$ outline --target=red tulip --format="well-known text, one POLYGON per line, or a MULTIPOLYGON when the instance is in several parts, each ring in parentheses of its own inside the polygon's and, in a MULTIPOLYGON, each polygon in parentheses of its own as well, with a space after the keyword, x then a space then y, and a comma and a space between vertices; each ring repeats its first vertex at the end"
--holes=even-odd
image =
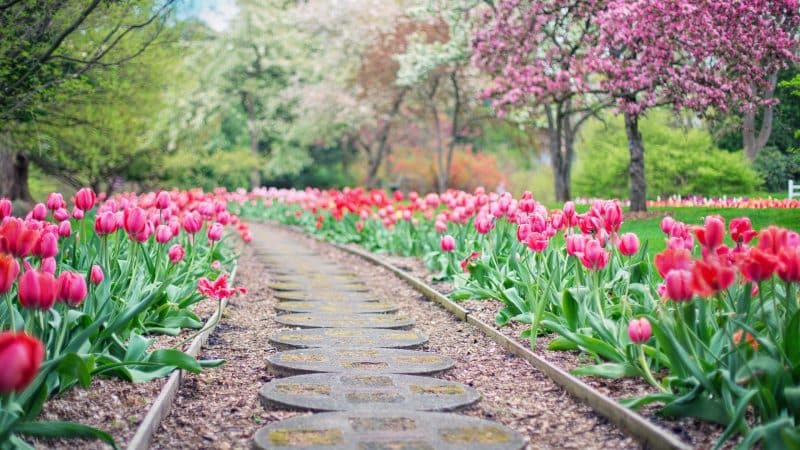
POLYGON ((655 256, 654 263, 660 276, 663 278, 672 270, 676 269, 687 270, 691 268, 691 255, 688 250, 682 249, 675 249, 669 248, 655 256))
POLYGON ((623 233, 619 238, 618 247, 622 255, 627 256, 631 256, 636 254, 639 250, 640 243, 638 237, 635 233, 623 233))
POLYGON ((441 245, 441 250, 445 252, 451 252, 455 250, 455 239, 450 235, 446 235, 441 238, 440 247, 441 245))
POLYGON ((645 318, 641 318, 639 319, 634 319, 629 322, 628 331, 629 337, 634 344, 642 344, 648 341, 652 335, 651 323, 645 318))
POLYGON ((699 227, 694 230, 698 241, 707 249, 712 250, 722 244, 725 234, 725 227, 723 219, 718 216, 707 216, 703 227, 699 227))
POLYGON ((742 217, 740 218, 735 218, 730 221, 729 228, 733 241, 740 245, 744 243, 749 243, 758 233, 752 229, 752 225, 750 219, 746 217, 742 217))
POLYGON ((56 279, 52 274, 42 271, 31 270, 26 271, 20 278, 18 288, 18 292, 20 303, 24 308, 46 310, 52 307, 56 298, 56 279))
POLYGON ((609 253, 604 249, 599 240, 595 239, 589 239, 586 243, 583 253, 580 256, 581 263, 587 268, 591 270, 600 270, 606 267, 609 260, 609 253))
POLYGON ((691 287, 692 275, 690 271, 681 269, 669 271, 665 279, 665 294, 667 298, 677 302, 681 302, 691 300, 693 296, 693 292, 691 287))
POLYGON ((759 237, 758 248, 768 252, 774 255, 777 255, 781 249, 788 245, 789 234, 787 230, 773 226, 770 226, 760 232, 759 237))
POLYGON ((695 262, 692 268, 692 289, 696 295, 703 297, 708 297, 728 288, 735 280, 736 275, 734 269, 718 260, 708 259, 710 260, 699 260, 695 262))
POLYGON ((796 247, 787 247, 780 250, 778 254, 778 262, 777 271, 778 275, 783 281, 788 282, 800 283, 800 248, 796 247))
POLYGON ((29 227, 25 222, 17 218, 6 218, 0 228, 0 251, 12 254, 17 257, 27 257, 39 241, 40 231, 29 227))
POLYGON ((96 264, 92 266, 90 274, 90 282, 95 285, 98 285, 102 283, 104 279, 104 274, 102 268, 96 264))
POLYGON ((76 193, 75 198, 75 203, 76 207, 83 211, 87 211, 92 209, 96 201, 96 195, 92 189, 88 188, 83 188, 76 193))
POLYGON ((752 282, 759 282, 771 278, 778 266, 778 259, 777 257, 758 248, 752 248, 745 253, 739 254, 737 260, 738 267, 745 279, 752 282))
POLYGON ((5 294, 10 290, 20 271, 20 267, 18 261, 11 255, 3 253, 0 253, 0 294, 5 294))
POLYGON ((88 292, 85 278, 80 274, 73 272, 62 272, 57 279, 57 299, 66 303, 73 307, 80 305, 86 297, 88 292))
POLYGON ((0 332, 0 393, 7 394, 24 390, 32 381, 37 374, 45 355, 44 345, 38 339, 23 332, 17 333, 12 331, 0 332))
POLYGON ((746 334, 741 328, 732 334, 732 338, 734 345, 738 346, 741 344, 743 336, 746 344, 750 346, 754 350, 758 350, 759 346, 758 342, 752 334, 748 332, 746 334))
POLYGON ((176 264, 180 262, 184 258, 185 254, 185 250, 183 248, 180 244, 175 244, 168 250, 168 256, 172 264, 176 264))

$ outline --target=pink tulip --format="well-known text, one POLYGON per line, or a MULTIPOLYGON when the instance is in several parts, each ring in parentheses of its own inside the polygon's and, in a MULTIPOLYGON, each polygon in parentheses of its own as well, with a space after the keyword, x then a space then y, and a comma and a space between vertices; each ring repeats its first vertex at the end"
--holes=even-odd
POLYGON ((40 367, 45 355, 44 345, 38 339, 23 332, 18 333, 11 331, 0 332, 0 393, 5 394, 22 391, 31 383, 38 373, 40 367))
POLYGON ((145 231, 146 223, 146 214, 143 209, 136 207, 125 209, 123 216, 123 226, 127 233, 131 236, 141 233, 145 231))
POLYGON ((47 310, 53 306, 56 298, 56 278, 50 273, 28 269, 20 278, 18 286, 18 294, 20 303, 24 308, 47 310))
POLYGON ((90 274, 90 282, 95 285, 98 285, 102 283, 104 279, 104 274, 102 268, 96 264, 92 266, 90 274))
POLYGON ((33 251, 34 254, 42 258, 47 258, 54 257, 58 252, 58 239, 56 235, 49 232, 44 232, 40 237, 33 251))
POLYGON ((83 188, 76 193, 75 198, 75 203, 76 207, 84 211, 92 210, 96 201, 96 195, 92 189, 88 188, 83 188))
POLYGON ((172 239, 173 235, 171 228, 167 225, 159 225, 156 230, 156 240, 158 243, 165 244, 172 239))
POLYGON ((46 204, 48 210, 54 211, 65 208, 66 204, 63 198, 62 194, 54 192, 54 193, 49 194, 46 204))
POLYGON ((689 270, 681 269, 669 271, 665 279, 665 293, 667 298, 677 302, 681 302, 691 300, 693 296, 693 292, 691 287, 692 279, 692 275, 689 270))
POLYGON ((648 341, 652 335, 652 330, 650 322, 645 318, 631 320, 628 327, 628 334, 631 340, 635 344, 642 344, 648 341))
POLYGON ((80 274, 73 272, 62 272, 57 279, 57 296, 58 300, 64 302, 73 307, 80 305, 86 297, 88 292, 85 278, 80 274))
POLYGON ((209 240, 213 242, 218 241, 222 238, 223 230, 224 232, 224 227, 219 223, 214 223, 208 230, 207 236, 209 240))
POLYGON ((630 256, 634 255, 638 252, 640 244, 639 240, 637 235, 633 233, 623 233, 619 238, 618 248, 619 248, 621 254, 625 256, 630 256))
POLYGON ((669 216, 665 216, 662 220, 660 224, 661 229, 664 234, 666 234, 670 235, 672 229, 676 222, 673 218, 669 216))
POLYGON ((598 240, 594 239, 589 239, 586 244, 584 251, 580 256, 580 260, 585 267, 591 270, 600 270, 606 267, 609 260, 609 254, 598 240))
POLYGON ((54 257, 43 258, 41 265, 41 271, 54 275, 57 267, 56 261, 54 257))
POLYGON ((195 214, 187 214, 183 219, 182 224, 183 228, 190 234, 194 234, 198 232, 202 227, 202 220, 195 214))
POLYGON ((101 236, 113 233, 117 230, 118 226, 117 219, 114 212, 107 211, 98 214, 95 220, 94 228, 96 233, 101 236))
POLYGON ((169 193, 165 191, 160 191, 156 197, 155 205, 157 209, 163 210, 169 208, 171 202, 171 198, 169 193))
POLYGON ((84 218, 84 212, 82 209, 75 207, 72 212, 72 217, 77 220, 80 220, 84 218))
POLYGON ((441 250, 445 252, 451 252, 455 250, 455 239, 450 235, 446 235, 441 238, 440 247, 441 245, 441 250))
POLYGON ((580 234, 571 234, 566 237, 566 250, 568 255, 573 256, 578 256, 584 252, 587 236, 580 234))
POLYGON ((71 236, 72 232, 71 223, 67 220, 60 222, 58 228, 58 235, 61 237, 67 237, 71 236))
POLYGON ((0 220, 10 216, 12 212, 13 206, 12 202, 7 198, 3 197, 0 201, 0 220))
POLYGON ((31 217, 36 220, 45 220, 47 216, 47 209, 44 203, 37 203, 34 207, 31 212, 31 217))
POLYGON ((55 220, 60 222, 63 221, 67 220, 71 217, 70 216, 69 212, 65 209, 63 208, 59 208, 53 212, 53 216, 55 220))
POLYGON ((175 244, 168 250, 168 256, 172 264, 176 264, 180 262, 184 258, 185 254, 185 250, 183 248, 180 244, 175 244))

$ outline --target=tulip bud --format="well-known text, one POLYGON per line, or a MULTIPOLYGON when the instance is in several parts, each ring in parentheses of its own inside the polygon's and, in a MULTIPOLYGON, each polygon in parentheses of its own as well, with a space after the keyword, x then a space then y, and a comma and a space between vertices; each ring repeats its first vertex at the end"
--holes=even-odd
POLYGON ((85 279, 82 275, 74 272, 62 272, 57 279, 57 298, 73 307, 80 305, 87 296, 87 287, 85 279))
POLYGON ((211 269, 218 271, 222 269, 222 266, 220 261, 218 260, 214 260, 211 265, 211 269))
POLYGON ((123 214, 124 222, 123 221, 124 228, 129 235, 132 236, 144 232, 146 225, 146 214, 144 210, 138 207, 133 207, 125 210, 123 214))
POLYGON ((171 202, 171 198, 169 193, 165 191, 160 191, 157 195, 155 204, 157 208, 161 210, 169 208, 171 202))
POLYGON ((113 233, 117 230, 118 225, 115 213, 108 211, 97 214, 95 221, 94 228, 96 233, 100 236, 113 233))
POLYGON ((180 244, 175 244, 168 250, 168 256, 172 264, 176 264, 180 262, 184 258, 185 254, 185 250, 183 248, 180 244))
POLYGON ((49 257, 42 260, 41 268, 42 272, 45 272, 54 275, 56 270, 57 264, 55 258, 49 257))
POLYGON ((207 235, 210 242, 218 241, 221 239, 224 229, 224 227, 219 223, 214 223, 209 229, 207 235))
POLYGON ((58 235, 61 237, 67 237, 71 236, 72 233, 71 224, 68 220, 65 220, 60 223, 58 227, 58 235))
POLYGON ((669 271, 665 279, 665 291, 666 297, 676 302, 681 302, 691 300, 693 296, 693 292, 691 288, 691 284, 692 276, 690 271, 681 269, 669 271))
POLYGON ((3 197, 0 201, 0 220, 10 216, 12 212, 13 206, 12 202, 7 198, 3 197))
POLYGON ((96 264, 92 266, 90 274, 90 282, 95 285, 98 285, 102 283, 104 279, 104 274, 102 268, 96 264))
POLYGON ((24 390, 36 376, 46 353, 44 346, 38 339, 23 332, 17 333, 12 331, 0 332, 0 393, 7 394, 24 390))
POLYGON ((450 235, 446 235, 441 238, 441 242, 440 243, 442 251, 447 252, 451 252, 455 250, 455 239, 450 235))
POLYGON ((638 252, 640 243, 637 235, 633 233, 625 233, 620 236, 618 246, 621 254, 625 256, 630 256, 634 255, 638 252))
POLYGON ((628 327, 628 334, 631 340, 635 344, 642 344, 648 341, 652 335, 651 323, 645 318, 631 320, 628 327))
POLYGON ((31 217, 36 220, 45 220, 47 216, 47 209, 44 203, 37 203, 34 207, 31 212, 31 217))
POLYGON ((194 234, 198 232, 202 227, 202 222, 199 217, 195 214, 187 214, 183 219, 182 224, 183 228, 190 234, 194 234))
POLYGON ((72 212, 72 217, 77 220, 80 220, 84 218, 84 212, 82 209, 75 207, 72 212))
POLYGON ((62 195, 56 192, 54 192, 48 195, 46 206, 48 210, 55 211, 59 209, 63 209, 66 205, 62 195))
POLYGON ((83 188, 76 193, 74 202, 76 207, 84 211, 92 210, 96 201, 96 195, 92 189, 88 188, 83 188))
POLYGON ((54 257, 58 252, 58 239, 56 235, 49 232, 44 232, 40 237, 34 250, 34 254, 42 258, 47 258, 54 257))
POLYGON ((52 274, 46 272, 29 269, 20 278, 18 288, 18 294, 20 303, 24 308, 46 310, 52 307, 56 298, 56 280, 52 274))
POLYGON ((173 235, 172 231, 168 225, 159 225, 156 230, 156 241, 159 243, 164 244, 168 242, 172 239, 173 235))

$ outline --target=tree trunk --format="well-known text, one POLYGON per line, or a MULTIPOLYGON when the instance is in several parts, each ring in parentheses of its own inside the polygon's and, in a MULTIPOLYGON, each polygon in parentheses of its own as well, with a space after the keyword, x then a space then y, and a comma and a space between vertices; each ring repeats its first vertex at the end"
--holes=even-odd
POLYGON ((381 165, 382 157, 373 156, 371 153, 368 157, 368 169, 365 181, 365 185, 367 189, 375 189, 377 186, 377 179, 378 171, 381 165))
MULTIPOLYGON (((247 117, 247 124, 250 140, 250 147, 251 151, 254 155, 258 155, 259 151, 259 131, 257 128, 256 120, 255 101, 252 93, 248 91, 241 91, 243 105, 245 109, 247 117)), ((250 179, 251 188, 256 188, 260 187, 261 181, 259 168, 256 167, 251 170, 250 179)))
MULTIPOLYGON (((755 160, 757 155, 766 145, 771 134, 774 114, 774 106, 771 105, 764 108, 760 129, 756 130, 756 117, 757 109, 752 109, 745 112, 743 116, 743 126, 742 131, 743 143, 743 147, 746 157, 751 161, 755 160)), ((771 75, 766 89, 762 98, 773 98, 777 82, 777 72, 771 75)))
POLYGON ((630 180, 630 210, 634 212, 646 211, 646 183, 644 157, 644 146, 638 123, 639 116, 625 112, 625 126, 628 139, 630 156, 629 172, 630 180))
POLYGON ((404 98, 409 89, 407 87, 400 91, 395 99, 391 109, 387 115, 386 119, 380 128, 376 138, 377 144, 377 149, 373 152, 370 147, 364 146, 368 154, 368 169, 365 183, 366 187, 371 189, 377 186, 378 172, 389 147, 388 139, 394 119, 399 112, 401 106, 404 98))
POLYGON ((557 202, 564 202, 570 199, 570 195, 569 162, 562 151, 564 132, 564 125, 568 123, 563 113, 563 104, 557 104, 554 112, 552 106, 546 106, 545 111, 547 116, 548 126, 548 144, 554 178, 554 189, 557 202))
POLYGON ((0 182, 0 197, 5 197, 11 200, 22 200, 28 202, 33 202, 28 186, 29 159, 22 153, 5 150, 0 153, 0 177, 3 179, 0 182))

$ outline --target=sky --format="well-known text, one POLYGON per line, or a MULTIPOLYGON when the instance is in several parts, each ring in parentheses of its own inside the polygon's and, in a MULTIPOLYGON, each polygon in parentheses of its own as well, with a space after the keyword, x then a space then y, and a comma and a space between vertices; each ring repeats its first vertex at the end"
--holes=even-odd
POLYGON ((218 32, 226 30, 231 20, 234 18, 238 11, 236 0, 187 0, 180 5, 181 10, 179 14, 183 16, 194 16, 206 23, 211 28, 218 32))

